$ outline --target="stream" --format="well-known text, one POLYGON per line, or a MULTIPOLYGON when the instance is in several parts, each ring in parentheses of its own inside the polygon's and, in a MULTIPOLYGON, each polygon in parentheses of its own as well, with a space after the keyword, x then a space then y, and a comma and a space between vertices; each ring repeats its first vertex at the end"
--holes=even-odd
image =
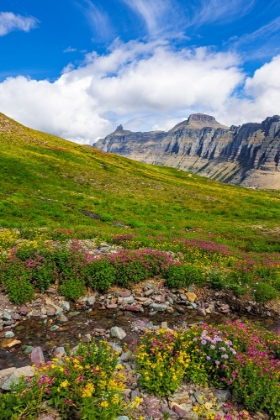
MULTIPOLYGON (((30 364, 30 356, 24 353, 25 347, 30 346, 36 347, 41 346, 46 360, 50 359, 55 348, 69 344, 71 348, 75 346, 89 334, 93 336, 98 335, 97 339, 102 339, 106 333, 104 332, 114 326, 121 327, 127 334, 122 343, 126 342, 131 349, 141 333, 141 327, 146 328, 157 325, 160 327, 162 322, 167 322, 168 327, 185 327, 202 321, 219 323, 231 319, 249 319, 254 322, 259 322, 268 329, 275 330, 280 329, 280 320, 276 320, 268 319, 262 320, 254 318, 234 316, 230 318, 220 314, 214 315, 200 316, 195 313, 190 313, 180 314, 176 312, 172 314, 164 313, 158 313, 154 315, 149 315, 148 312, 144 313, 136 313, 128 311, 96 309, 85 310, 67 313, 67 322, 61 323, 54 317, 44 319, 33 317, 19 322, 13 329, 15 335, 15 339, 20 340, 21 344, 11 348, 3 348, 2 346, 4 339, 0 339, 0 369, 5 369, 13 366, 20 367, 30 364), (55 331, 51 330, 54 325, 60 327, 55 331), (104 330, 96 334, 95 329, 104 330)), ((110 342, 119 340, 107 338, 110 342)))

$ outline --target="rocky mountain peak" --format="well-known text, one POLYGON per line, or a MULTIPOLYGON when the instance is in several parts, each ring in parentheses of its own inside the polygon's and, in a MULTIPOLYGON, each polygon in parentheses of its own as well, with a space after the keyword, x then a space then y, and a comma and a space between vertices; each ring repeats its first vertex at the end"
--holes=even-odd
POLYGON ((188 123, 195 122, 212 123, 217 123, 216 119, 212 116, 210 116, 206 114, 198 113, 194 113, 196 114, 191 114, 188 119, 188 123))
POLYGON ((131 133, 132 132, 128 130, 124 130, 123 126, 121 123, 112 134, 112 135, 117 136, 123 136, 123 135, 131 133))

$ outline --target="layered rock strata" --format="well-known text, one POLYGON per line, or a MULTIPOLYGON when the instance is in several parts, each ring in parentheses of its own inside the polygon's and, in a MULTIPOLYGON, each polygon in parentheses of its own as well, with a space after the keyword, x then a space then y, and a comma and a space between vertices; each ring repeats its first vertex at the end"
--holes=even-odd
POLYGON ((187 120, 180 123, 167 132, 161 131, 155 131, 142 133, 126 130, 120 125, 113 133, 98 141, 94 146, 103 151, 117 154, 147 163, 174 167, 224 182, 256 188, 280 189, 280 116, 276 115, 265 119, 262 123, 247 123, 240 126, 233 126, 229 128, 217 122, 214 117, 203 114, 193 114, 187 120))

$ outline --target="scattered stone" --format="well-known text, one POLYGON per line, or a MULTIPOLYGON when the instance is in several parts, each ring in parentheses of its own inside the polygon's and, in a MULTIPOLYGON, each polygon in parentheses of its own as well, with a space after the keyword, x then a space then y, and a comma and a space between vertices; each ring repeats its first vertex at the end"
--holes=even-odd
POLYGON ((193 303, 197 299, 197 295, 195 293, 191 292, 187 292, 186 295, 187 298, 189 302, 193 303))
POLYGON ((64 314, 60 314, 57 318, 59 322, 63 323, 68 322, 68 319, 64 314))
POLYGON ((8 338, 4 340, 3 341, 1 345, 2 348, 11 348, 19 344, 21 344, 21 341, 16 339, 8 338))
POLYGON ((24 354, 30 354, 34 348, 33 346, 27 346, 24 350, 24 354))
POLYGON ((144 296, 147 297, 151 296, 154 292, 153 289, 149 289, 151 290, 146 290, 148 291, 144 292, 144 296))
POLYGON ((53 332, 57 331, 57 329, 58 331, 60 327, 58 325, 54 325, 50 327, 50 331, 53 332))
POLYGON ((30 310, 29 311, 28 307, 24 304, 20 306, 19 311, 21 315, 26 315, 28 314, 30 310))
POLYGON ((6 369, 0 370, 0 378, 3 378, 11 375, 16 369, 15 367, 10 367, 12 368, 8 368, 6 369))
POLYGON ((13 384, 18 384, 19 382, 19 378, 18 378, 12 373, 7 380, 3 383, 1 388, 6 391, 10 391, 13 384))
POLYGON ((225 401, 231 400, 232 397, 230 391, 226 390, 216 390, 214 394, 217 399, 222 402, 227 402, 225 401))
POLYGON ((70 309, 70 303, 66 301, 62 301, 61 304, 62 309, 66 311, 69 311, 70 309))
POLYGON ((121 340, 126 337, 126 333, 125 332, 122 328, 115 326, 116 327, 112 327, 110 331, 111 337, 120 339, 121 340))
POLYGON ((31 366, 25 366, 17 369, 12 373, 18 378, 22 377, 20 376, 29 377, 33 377, 35 374, 35 369, 31 366))
POLYGON ((5 309, 4 312, 2 316, 3 319, 6 320, 11 320, 12 318, 11 314, 7 311, 5 309))
POLYGON ((32 350, 31 357, 31 362, 37 366, 37 368, 40 364, 45 362, 45 359, 41 347, 36 347, 32 350))
POLYGON ((11 331, 5 332, 5 336, 4 334, 5 338, 12 338, 16 335, 11 331))
POLYGON ((53 352, 53 356, 59 359, 63 358, 66 354, 65 348, 63 346, 55 348, 53 352))
POLYGON ((167 309, 167 305, 166 304, 162 304, 152 303, 149 307, 153 309, 154 311, 158 311, 162 312, 166 310, 167 309))

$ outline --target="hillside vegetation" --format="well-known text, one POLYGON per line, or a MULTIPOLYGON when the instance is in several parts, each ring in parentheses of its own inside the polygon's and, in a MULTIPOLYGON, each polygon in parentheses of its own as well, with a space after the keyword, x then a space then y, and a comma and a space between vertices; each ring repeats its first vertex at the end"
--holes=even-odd
POLYGON ((280 209, 280 193, 276 191, 256 191, 224 184, 174 169, 147 165, 114 155, 101 152, 89 146, 82 146, 51 135, 27 128, 0 114, 0 162, 1 172, 0 195, 0 226, 6 228, 46 228, 52 236, 56 229, 70 229, 74 232, 88 236, 100 233, 104 235, 132 234, 140 238, 151 236, 164 236, 167 242, 177 237, 210 239, 222 243, 236 246, 241 249, 263 251, 280 251, 279 233, 280 209), (116 220, 120 224, 126 226, 114 226, 116 220))

